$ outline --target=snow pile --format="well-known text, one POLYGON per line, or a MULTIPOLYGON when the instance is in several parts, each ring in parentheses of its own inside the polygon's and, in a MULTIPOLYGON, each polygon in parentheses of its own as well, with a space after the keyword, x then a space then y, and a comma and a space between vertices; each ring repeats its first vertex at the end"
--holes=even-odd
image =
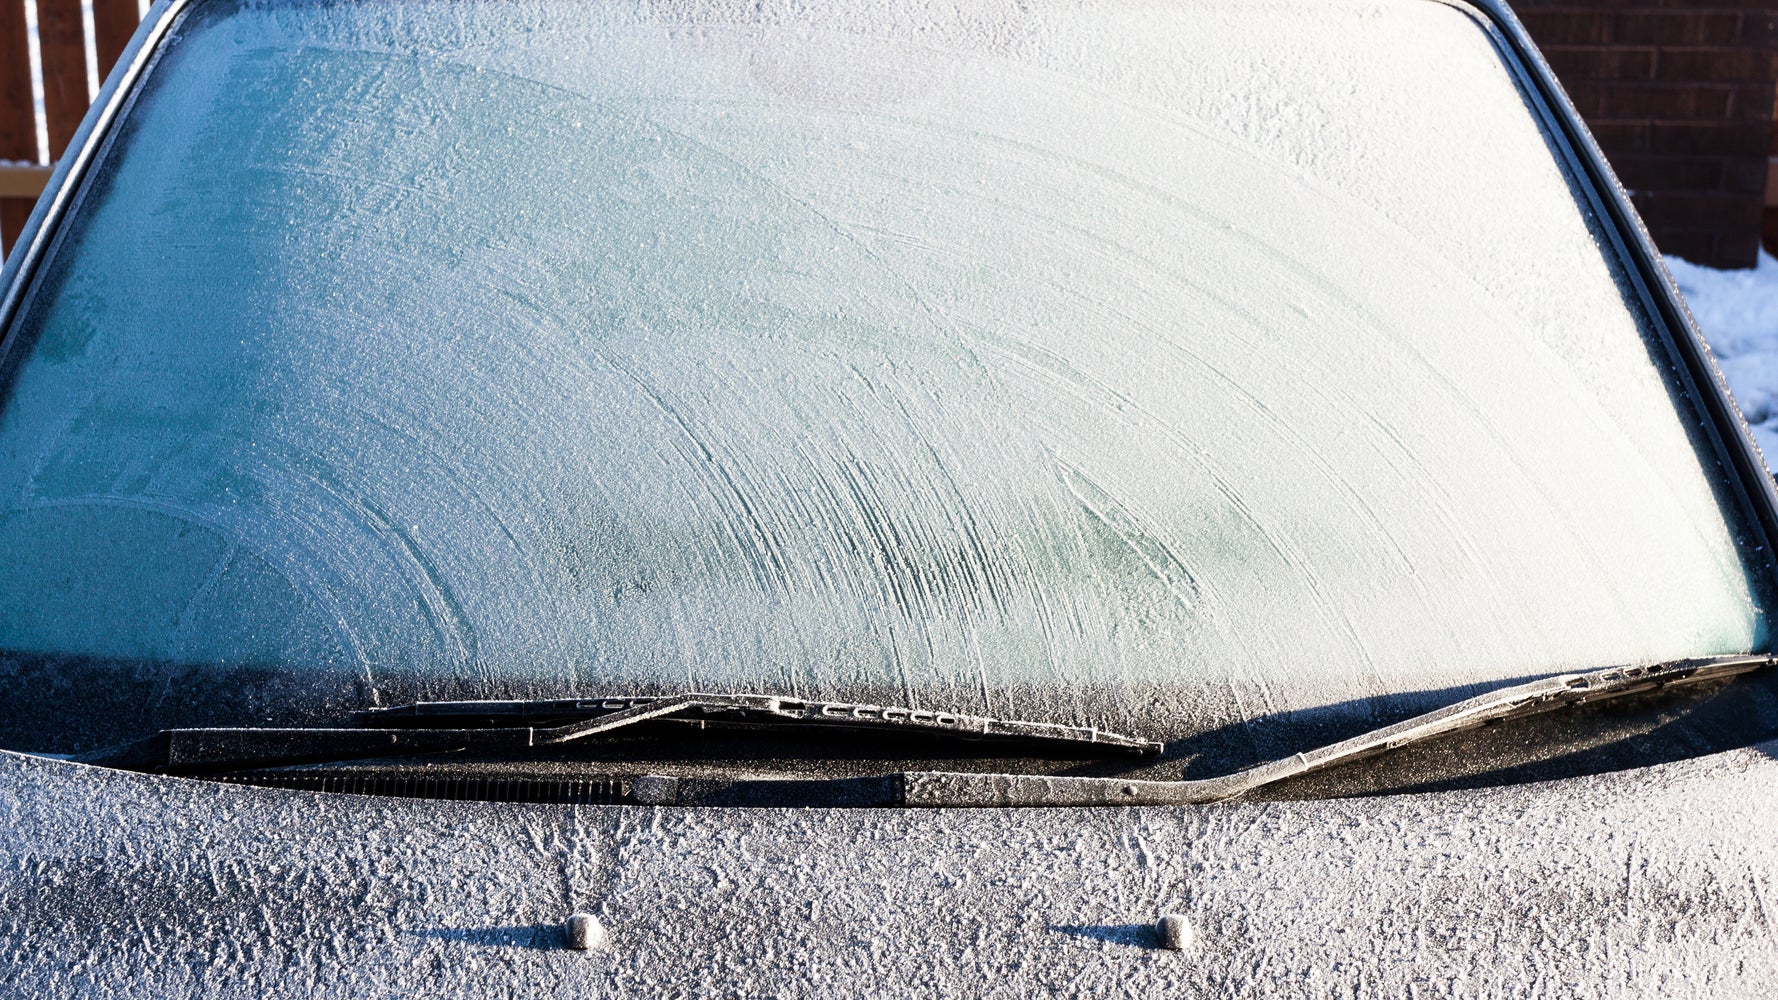
POLYGON ((1666 257, 1666 262, 1710 346, 1736 400, 1753 429, 1759 445, 1769 462, 1778 461, 1778 260, 1762 250, 1755 270, 1717 270, 1696 265, 1675 257, 1666 257))

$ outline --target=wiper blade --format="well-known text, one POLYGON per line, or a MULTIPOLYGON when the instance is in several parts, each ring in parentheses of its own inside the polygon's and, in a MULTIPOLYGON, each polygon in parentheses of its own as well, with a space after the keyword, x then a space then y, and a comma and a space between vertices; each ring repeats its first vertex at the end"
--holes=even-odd
POLYGON ((687 693, 669 696, 542 700, 429 702, 357 712, 358 728, 216 728, 167 730, 129 747, 80 758, 86 762, 138 769, 185 771, 385 758, 468 749, 502 751, 551 746, 607 735, 638 723, 665 720, 760 729, 833 729, 946 736, 1076 752, 1156 754, 1164 748, 1160 743, 1089 727, 992 718, 956 712, 809 700, 769 695, 687 693))
POLYGON ((678 695, 558 700, 425 702, 358 713, 361 720, 396 726, 482 723, 496 726, 511 720, 536 726, 538 745, 565 742, 612 731, 632 724, 655 719, 721 723, 726 726, 761 728, 812 727, 916 732, 982 740, 1004 740, 1146 754, 1160 753, 1164 744, 1091 727, 994 718, 957 712, 838 702, 822 702, 772 695, 687 693, 678 695))
POLYGON ((1684 660, 1644 667, 1616 667, 1585 673, 1559 675, 1499 689, 1333 744, 1219 777, 1178 781, 1132 780, 1067 776, 912 772, 901 775, 903 805, 936 807, 1136 805, 1186 805, 1230 800, 1267 785, 1371 755, 1500 720, 1679 685, 1700 683, 1764 669, 1778 662, 1767 654, 1684 660))

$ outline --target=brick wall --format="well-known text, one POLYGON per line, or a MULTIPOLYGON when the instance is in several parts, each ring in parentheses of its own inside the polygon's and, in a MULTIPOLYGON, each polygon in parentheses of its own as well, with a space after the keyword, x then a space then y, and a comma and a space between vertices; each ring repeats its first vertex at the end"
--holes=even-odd
POLYGON ((1774 80, 1778 75, 1778 2, 1770 0, 1518 0, 1513 5, 1588 123, 1663 252, 1716 267, 1750 267, 1756 262, 1762 236, 1769 154, 1774 148, 1774 80))

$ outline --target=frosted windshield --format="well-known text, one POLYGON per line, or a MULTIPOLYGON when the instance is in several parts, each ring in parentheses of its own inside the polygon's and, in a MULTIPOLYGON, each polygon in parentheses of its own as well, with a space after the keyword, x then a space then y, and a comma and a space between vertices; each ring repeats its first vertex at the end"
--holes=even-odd
POLYGON ((1146 2, 402 2, 245 4, 200 2, 177 26, 24 311, 0 427, 0 679, 14 693, 53 675, 126 692, 140 721, 269 719, 418 697, 706 690, 771 691, 1109 724, 1170 738, 1328 705, 1366 713, 1383 700, 1579 668, 1763 648, 1765 610, 1691 423, 1664 382, 1651 331, 1481 19, 1426 0, 1146 2))

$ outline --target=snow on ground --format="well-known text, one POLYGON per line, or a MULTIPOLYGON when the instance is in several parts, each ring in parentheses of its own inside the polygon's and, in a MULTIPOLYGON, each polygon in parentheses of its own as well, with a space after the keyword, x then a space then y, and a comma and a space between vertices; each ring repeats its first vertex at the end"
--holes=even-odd
POLYGON ((1696 265, 1675 257, 1665 258, 1746 419, 1752 424, 1758 442, 1769 463, 1778 462, 1778 260, 1762 250, 1755 270, 1717 270, 1696 265))

